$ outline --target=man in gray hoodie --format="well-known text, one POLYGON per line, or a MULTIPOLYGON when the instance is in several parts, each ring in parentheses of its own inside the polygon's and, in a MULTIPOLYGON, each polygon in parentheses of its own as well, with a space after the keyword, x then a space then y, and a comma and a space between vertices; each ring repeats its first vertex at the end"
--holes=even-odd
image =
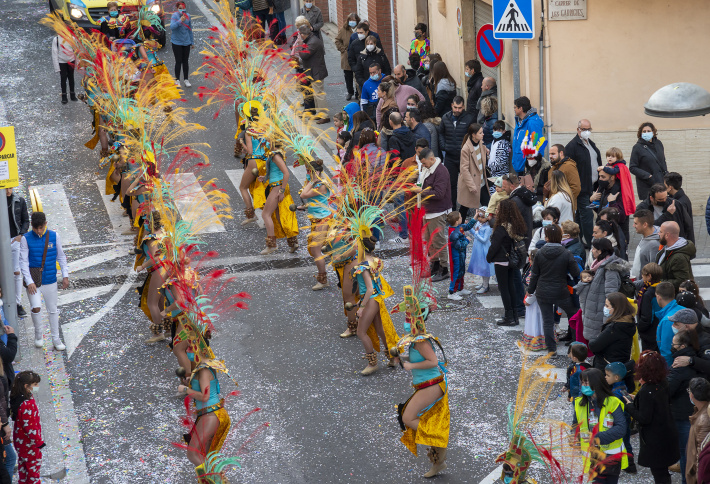
POLYGON ((635 252, 631 274, 637 280, 641 280, 641 272, 643 267, 650 262, 655 262, 656 255, 659 251, 659 227, 654 226, 654 220, 653 213, 648 210, 642 209, 636 211, 633 216, 634 220, 633 226, 637 234, 641 235, 642 238, 637 247, 635 252))

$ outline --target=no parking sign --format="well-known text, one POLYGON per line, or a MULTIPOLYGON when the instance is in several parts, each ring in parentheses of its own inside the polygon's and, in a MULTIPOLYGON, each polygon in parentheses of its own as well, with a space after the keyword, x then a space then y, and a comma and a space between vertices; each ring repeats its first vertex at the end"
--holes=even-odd
POLYGON ((476 46, 479 58, 482 63, 488 67, 493 68, 497 67, 501 61, 504 53, 503 41, 494 38, 493 24, 486 24, 481 27, 477 34, 476 42, 476 46))

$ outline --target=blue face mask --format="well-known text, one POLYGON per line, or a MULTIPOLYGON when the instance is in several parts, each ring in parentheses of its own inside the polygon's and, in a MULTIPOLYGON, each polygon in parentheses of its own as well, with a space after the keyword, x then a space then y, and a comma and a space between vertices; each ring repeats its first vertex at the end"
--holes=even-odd
POLYGON ((553 224, 553 222, 549 220, 543 220, 542 222, 542 226, 544 227, 549 226, 553 224))
POLYGON ((355 28, 357 26, 357 22, 353 21, 349 21, 348 24, 351 28, 355 28))
POLYGON ((374 81, 378 81, 380 79, 380 75, 372 75, 371 74, 370 79, 374 81))
POLYGON ((609 317, 610 317, 612 312, 609 308, 605 307, 603 309, 603 315, 608 318, 609 317))
POLYGON ((642 139, 643 139, 648 142, 650 142, 653 138, 653 132, 645 132, 641 134, 642 139))
POLYGON ((594 393, 590 386, 586 385, 582 385, 581 388, 581 393, 586 396, 589 397, 591 397, 594 393))
POLYGON ((671 328, 674 335, 677 334, 678 334, 679 331, 680 330, 675 327, 673 325, 672 328, 671 328))
POLYGON ((114 18, 118 16, 119 12, 117 11, 110 11, 109 13, 110 17, 114 17, 114 18))
POLYGON ((184 13, 185 12, 185 8, 182 8, 178 9, 180 13, 184 13))
POLYGON ((493 131, 492 135, 495 139, 499 139, 503 136, 503 132, 497 131, 493 131))
POLYGON ((192 352, 187 352, 187 356, 189 360, 189 361, 194 362, 195 354, 192 352))

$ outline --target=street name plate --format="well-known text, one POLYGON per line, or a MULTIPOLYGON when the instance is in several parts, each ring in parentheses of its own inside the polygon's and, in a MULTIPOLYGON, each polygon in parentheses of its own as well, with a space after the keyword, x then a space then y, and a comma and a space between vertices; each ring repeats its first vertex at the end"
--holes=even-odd
POLYGON ((549 0, 548 17, 549 20, 585 20, 587 17, 587 0, 549 0))

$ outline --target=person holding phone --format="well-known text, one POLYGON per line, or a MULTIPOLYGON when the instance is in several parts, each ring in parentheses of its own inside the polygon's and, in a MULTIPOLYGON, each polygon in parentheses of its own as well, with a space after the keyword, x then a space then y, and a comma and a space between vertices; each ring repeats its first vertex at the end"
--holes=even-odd
POLYGON ((176 86, 180 87, 180 71, 182 68, 184 83, 185 87, 192 87, 188 79, 189 73, 189 63, 188 63, 190 52, 194 47, 194 39, 190 16, 186 11, 186 4, 183 0, 176 3, 177 11, 172 14, 170 28, 171 26, 171 44, 175 59, 175 77, 176 86))

